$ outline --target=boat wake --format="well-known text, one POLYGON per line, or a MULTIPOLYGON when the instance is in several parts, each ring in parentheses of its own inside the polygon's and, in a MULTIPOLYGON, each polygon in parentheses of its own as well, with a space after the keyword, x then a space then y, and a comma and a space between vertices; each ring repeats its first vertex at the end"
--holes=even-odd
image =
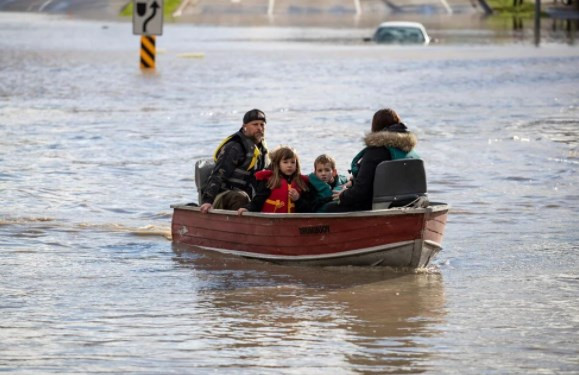
POLYGON ((17 237, 27 233, 34 233, 36 238, 51 232, 76 232, 91 231, 103 233, 109 232, 112 233, 125 233, 137 236, 145 236, 162 237, 168 240, 172 239, 170 226, 149 225, 138 227, 115 223, 106 223, 102 224, 90 223, 65 223, 54 218, 44 217, 9 217, 7 218, 0 218, 0 227, 6 227, 2 230, 10 232, 10 227, 14 227, 13 234, 17 237))
POLYGON ((155 225, 148 225, 141 227, 137 227, 127 226, 123 224, 110 223, 102 224, 95 224, 83 223, 78 225, 78 227, 86 230, 87 229, 104 232, 125 233, 138 236, 158 236, 163 237, 168 240, 172 239, 171 233, 171 229, 168 225, 167 227, 155 225))

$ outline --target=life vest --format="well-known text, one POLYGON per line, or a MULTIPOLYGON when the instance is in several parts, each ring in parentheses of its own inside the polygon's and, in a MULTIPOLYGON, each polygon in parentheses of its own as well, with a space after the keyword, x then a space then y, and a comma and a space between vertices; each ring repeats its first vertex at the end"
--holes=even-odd
POLYGON ((367 148, 364 148, 354 157, 351 163, 350 169, 347 171, 350 173, 355 177, 356 177, 359 171, 359 167, 361 163, 361 161, 365 153, 367 148))
MULTIPOLYGON (((389 151, 391 156, 391 160, 408 159, 420 159, 418 153, 413 150, 406 152, 398 148, 392 147, 386 147, 389 151)), ((351 163, 351 168, 349 171, 355 178, 359 171, 359 167, 363 158, 367 148, 362 149, 353 159, 351 163)))
MULTIPOLYGON (((296 212, 295 207, 295 203, 289 198, 289 190, 294 187, 301 195, 301 189, 293 184, 288 182, 286 179, 282 179, 279 187, 272 189, 262 208, 261 212, 268 213, 292 213, 296 212)), ((255 176, 256 180, 268 181, 274 173, 270 170, 256 172, 255 176)), ((307 182, 307 177, 303 176, 299 176, 303 180, 307 182)))
POLYGON ((420 159, 420 156, 413 150, 406 152, 398 148, 392 147, 387 147, 390 152, 392 159, 392 160, 407 159, 420 159))
POLYGON ((213 155, 214 162, 216 162, 221 151, 225 145, 231 142, 237 142, 242 145, 245 155, 243 162, 236 168, 231 176, 224 182, 230 186, 222 186, 223 189, 232 188, 239 188, 243 190, 247 189, 249 185, 249 180, 253 172, 260 170, 266 167, 266 160, 267 148, 264 140, 260 145, 256 145, 239 131, 234 134, 227 137, 218 145, 213 155))

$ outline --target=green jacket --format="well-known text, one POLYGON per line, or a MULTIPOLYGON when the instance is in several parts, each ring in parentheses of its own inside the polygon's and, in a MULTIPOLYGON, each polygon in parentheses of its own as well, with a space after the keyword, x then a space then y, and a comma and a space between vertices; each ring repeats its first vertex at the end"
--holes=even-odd
POLYGON ((348 178, 345 176, 339 175, 334 178, 334 182, 331 184, 325 182, 319 179, 315 174, 316 173, 311 173, 308 177, 309 181, 315 192, 315 195, 312 212, 323 212, 326 204, 332 202, 332 194, 343 189, 343 185, 348 182, 348 178))

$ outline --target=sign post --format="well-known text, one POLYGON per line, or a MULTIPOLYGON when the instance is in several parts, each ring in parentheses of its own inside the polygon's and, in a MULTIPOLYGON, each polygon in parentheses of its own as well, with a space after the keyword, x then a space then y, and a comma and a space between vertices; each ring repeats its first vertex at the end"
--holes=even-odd
POLYGON ((141 36, 140 65, 141 69, 155 69, 156 45, 155 35, 162 35, 163 19, 163 0, 133 0, 133 34, 141 36))

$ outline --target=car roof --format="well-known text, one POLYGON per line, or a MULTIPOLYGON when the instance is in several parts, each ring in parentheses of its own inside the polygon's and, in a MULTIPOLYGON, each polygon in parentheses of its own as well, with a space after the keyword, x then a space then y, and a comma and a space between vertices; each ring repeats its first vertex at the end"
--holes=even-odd
POLYGON ((387 28, 414 28, 419 29, 424 36, 424 44, 430 44, 430 38, 425 28, 421 23, 408 21, 387 21, 389 22, 384 22, 379 25, 376 31, 377 34, 380 29, 387 28))
POLYGON ((404 21, 391 21, 387 22, 384 22, 379 25, 379 28, 384 27, 414 27, 419 28, 425 30, 424 26, 420 23, 416 22, 404 21))

